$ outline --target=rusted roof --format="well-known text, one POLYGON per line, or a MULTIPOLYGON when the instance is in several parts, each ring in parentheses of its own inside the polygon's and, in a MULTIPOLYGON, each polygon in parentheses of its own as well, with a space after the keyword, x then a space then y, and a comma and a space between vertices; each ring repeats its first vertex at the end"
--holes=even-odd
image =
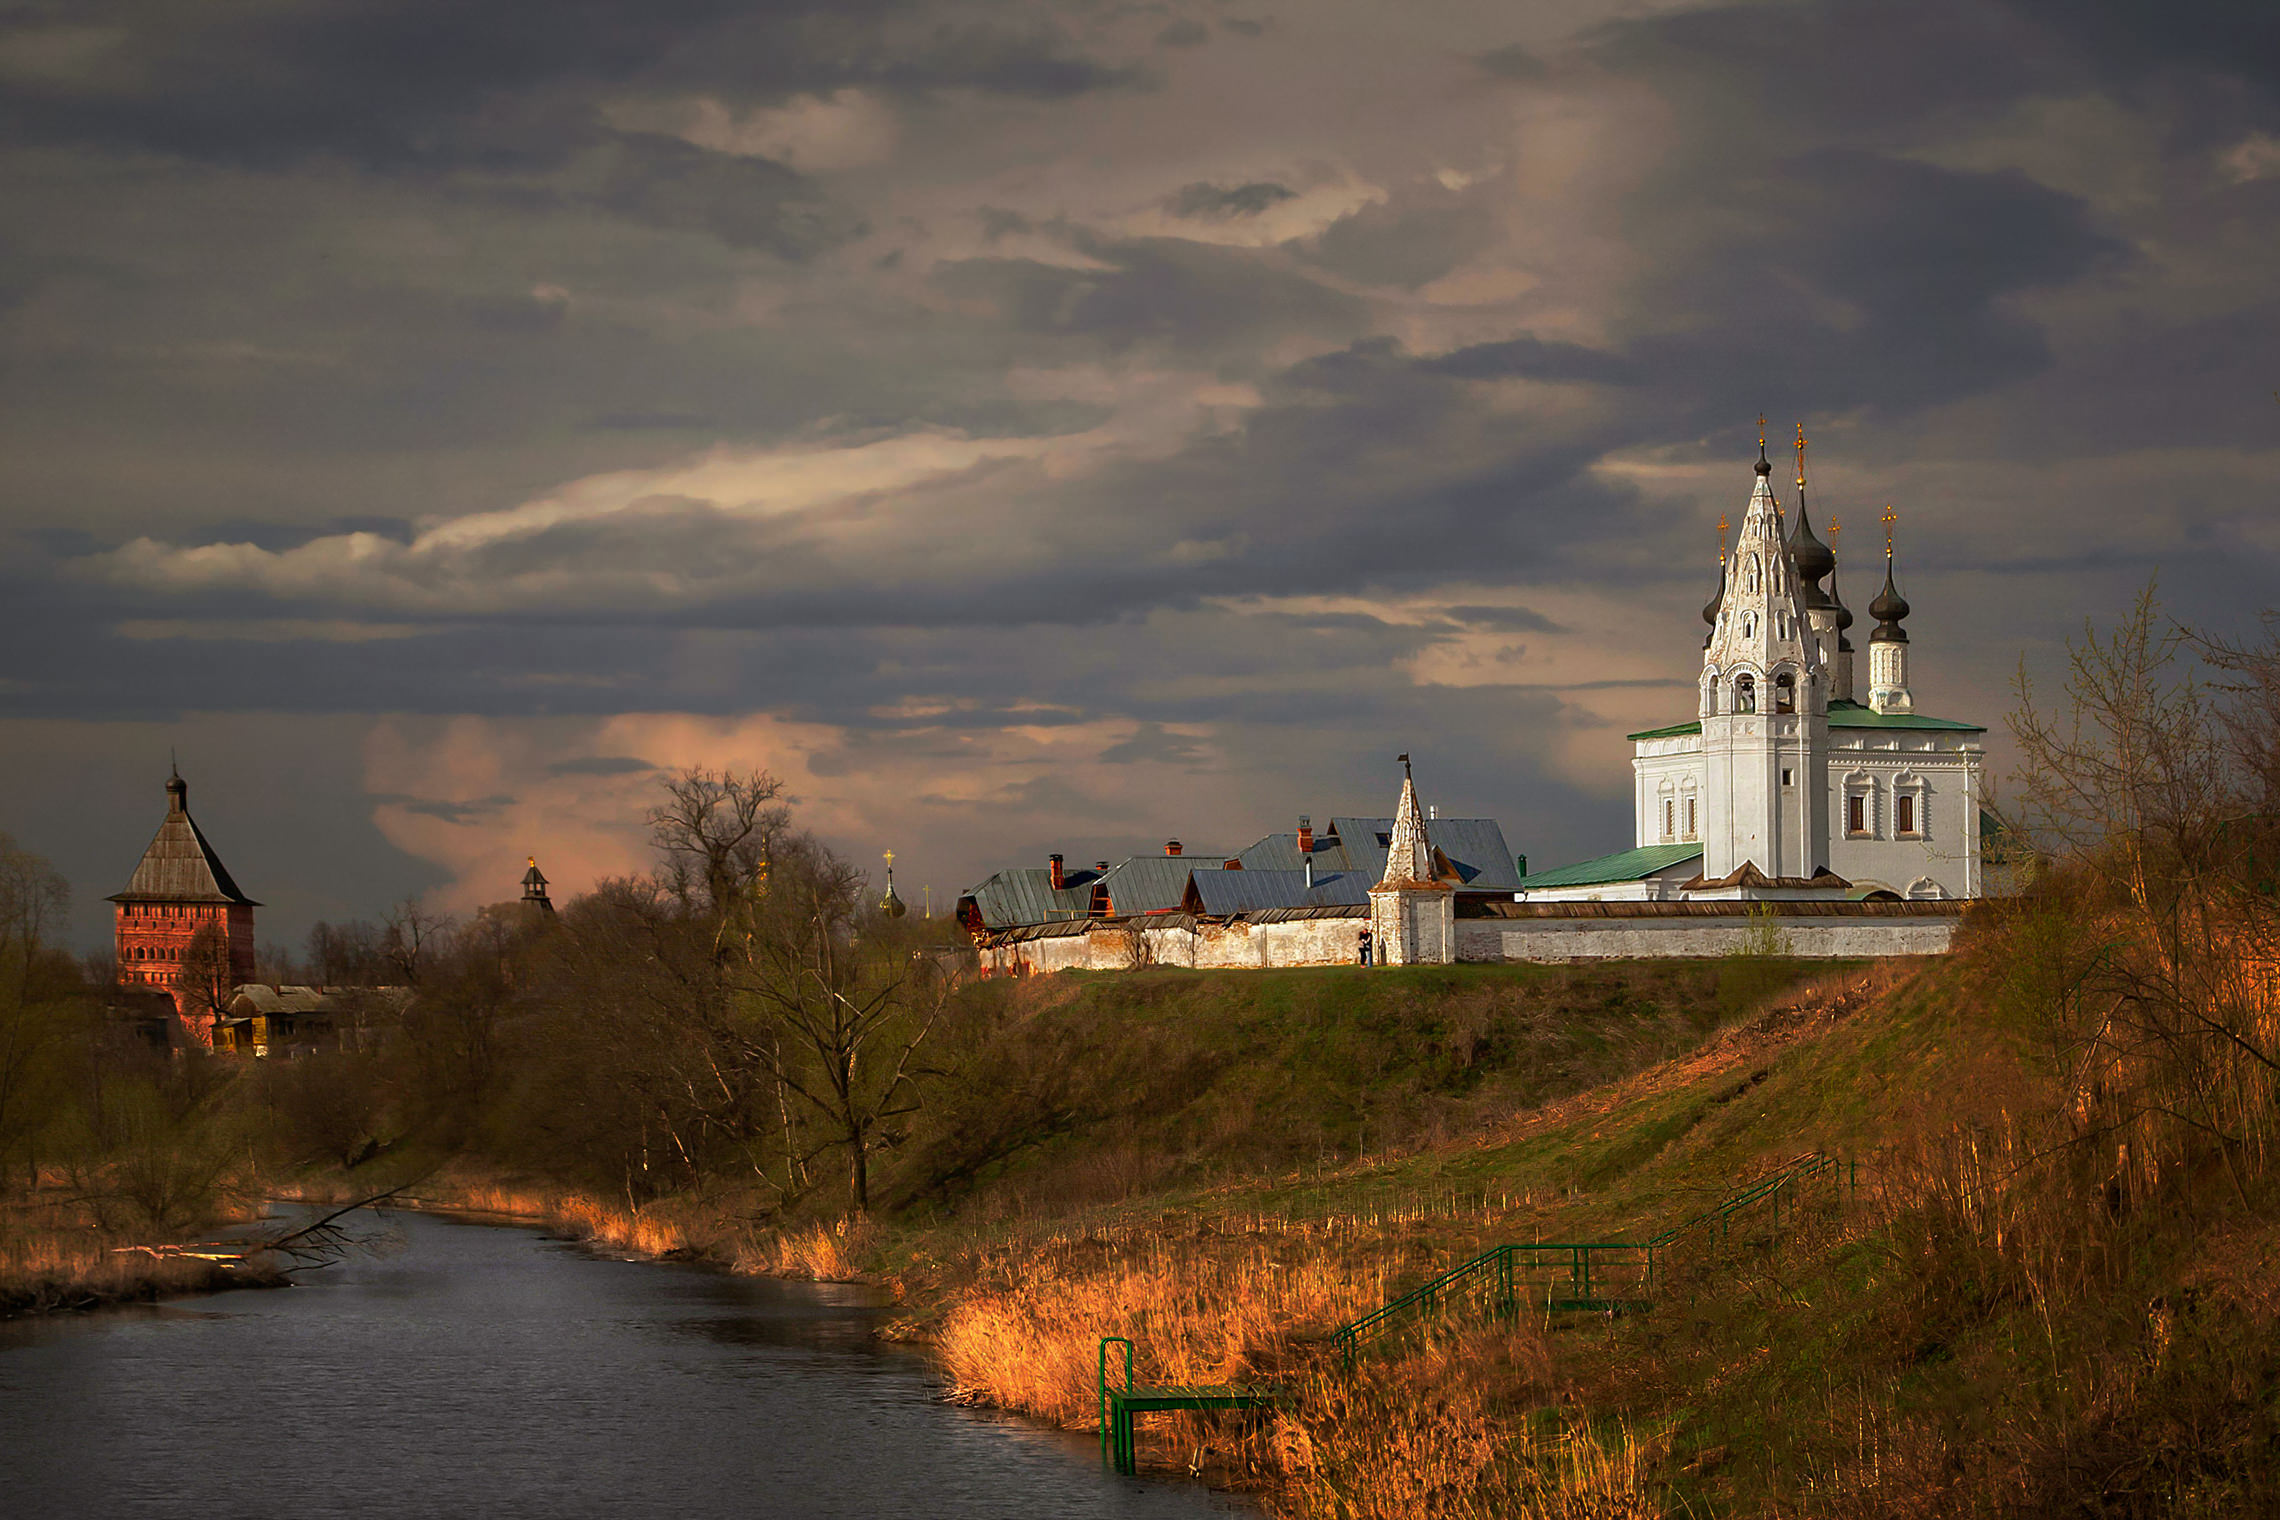
POLYGON ((144 901, 216 903, 260 907, 239 889, 189 814, 186 804, 187 789, 177 777, 169 786, 170 808, 126 888, 107 899, 115 902, 144 901))

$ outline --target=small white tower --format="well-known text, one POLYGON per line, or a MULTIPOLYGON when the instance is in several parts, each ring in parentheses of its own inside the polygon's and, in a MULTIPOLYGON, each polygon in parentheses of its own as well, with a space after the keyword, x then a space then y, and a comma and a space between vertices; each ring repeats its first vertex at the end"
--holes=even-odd
POLYGON ((1454 885, 1442 877, 1415 792, 1408 754, 1401 755, 1405 781, 1389 839, 1387 864, 1380 882, 1369 890, 1371 930, 1378 965, 1445 964, 1455 961, 1454 885))
POLYGON ((1878 620, 1870 636, 1870 707, 1878 713, 1909 713, 1913 707, 1907 672, 1908 635, 1901 625, 1910 612, 1909 604, 1897 591, 1893 576, 1893 530, 1896 516, 1888 505, 1881 519, 1887 529, 1887 577, 1883 588, 1867 608, 1870 616, 1878 620))
POLYGON ((1768 879, 1808 879, 1827 868, 1827 667, 1823 639, 1812 627, 1773 493, 1762 433, 1756 481, 1732 554, 1703 662, 1699 699, 1703 761, 1703 880, 1717 884, 1751 866, 1768 879))

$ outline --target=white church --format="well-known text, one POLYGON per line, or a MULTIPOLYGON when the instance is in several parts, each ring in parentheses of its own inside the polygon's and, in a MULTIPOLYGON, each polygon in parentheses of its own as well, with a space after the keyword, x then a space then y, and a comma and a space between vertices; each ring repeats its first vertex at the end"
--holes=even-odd
POLYGON ((1695 720, 1633 734, 1635 845, 1627 851, 1523 877, 1521 899, 1529 903, 1720 901, 1939 901, 1982 896, 1983 725, 1918 713, 1910 686, 1908 604, 1896 589, 1888 512, 1884 586, 1871 602, 1865 701, 1857 680, 1851 614, 1836 592, 1836 556, 1810 528, 1805 491, 1805 441, 1800 430, 1794 521, 1772 490, 1762 434, 1754 488, 1731 554, 1722 547, 1719 589, 1708 606, 1695 720))

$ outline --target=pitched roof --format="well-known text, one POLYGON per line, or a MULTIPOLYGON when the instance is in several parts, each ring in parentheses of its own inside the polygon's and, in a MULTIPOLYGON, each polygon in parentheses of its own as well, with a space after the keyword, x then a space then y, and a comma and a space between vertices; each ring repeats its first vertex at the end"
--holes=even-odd
MULTIPOLYGON (((1914 713, 1881 713, 1872 708, 1853 701, 1840 699, 1829 702, 1828 721, 1830 728, 1910 729, 1981 733, 1986 731, 1984 725, 1932 717, 1914 713)), ((1684 736, 1700 733, 1699 720, 1628 734, 1628 738, 1634 741, 1684 736)))
POLYGON ((1520 887, 1530 889, 1608 884, 1635 881, 1701 857, 1704 852, 1699 844, 1671 843, 1636 848, 1532 874, 1521 879, 1520 887))
POLYGON ((1183 854, 1178 856, 1158 855, 1132 856, 1113 866, 1099 878, 1108 890, 1111 916, 1121 917, 1177 910, 1183 902, 1191 872, 1223 871, 1228 856, 1183 854))
POLYGON ((1205 869, 1193 871, 1186 901, 1189 910, 1213 918, 1280 908, 1362 906, 1368 903, 1369 878, 1357 871, 1316 872, 1310 888, 1304 870, 1205 869))
MULTIPOLYGON (((1521 886, 1515 860, 1495 819, 1435 818, 1425 823, 1432 846, 1450 862, 1459 890, 1509 892, 1521 886)), ((1394 820, 1389 818, 1333 818, 1332 825, 1352 869, 1369 871, 1374 879, 1383 876, 1394 820)), ((1317 853, 1317 869, 1321 868, 1324 858, 1317 853)))
POLYGON ((962 896, 974 903, 984 928, 995 929, 1025 926, 1087 917, 1091 898, 1091 886, 1100 873, 1088 868, 1064 872, 1064 886, 1057 890, 1051 886, 1049 867, 1019 867, 1000 870, 962 896))
POLYGON ((170 808, 125 889, 107 899, 115 902, 148 901, 220 903, 254 907, 261 906, 241 892, 186 809, 186 789, 177 779, 170 784, 170 808))

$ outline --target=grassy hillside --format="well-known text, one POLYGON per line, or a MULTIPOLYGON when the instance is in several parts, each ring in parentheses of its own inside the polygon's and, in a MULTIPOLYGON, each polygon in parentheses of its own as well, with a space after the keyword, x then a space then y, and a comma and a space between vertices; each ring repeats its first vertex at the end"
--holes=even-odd
POLYGON ((1089 1425, 1094 1338, 1112 1332, 1138 1340, 1144 1379, 1278 1379, 1310 1394, 1270 1428, 1158 1420, 1154 1459, 1260 1486, 1278 1509, 1323 1514, 2231 1514, 2280 1511, 2273 1202, 2260 1180, 2129 1206, 2076 1174, 2049 1175, 2028 1117, 2050 1107, 2050 1050, 2006 998, 2001 946, 1918 966, 1783 969, 1747 1008, 1719 980, 1771 968, 1649 966, 1226 978, 1059 979, 996 991, 1004 1026, 1123 1102, 1020 1132, 928 1207, 910 1209, 871 1238, 869 1261, 909 1291, 912 1315, 970 1396, 1089 1425), (1645 1235, 1807 1148, 1863 1159, 1867 1181, 1848 1210, 1806 1210, 1778 1235, 1762 1219, 1682 1260, 1652 1313, 1492 1325, 1459 1317, 1341 1377, 1324 1368, 1320 1337, 1393 1293, 1496 1241, 1645 1235), (1353 1153, 1364 1117, 1384 1142, 1353 1153))

